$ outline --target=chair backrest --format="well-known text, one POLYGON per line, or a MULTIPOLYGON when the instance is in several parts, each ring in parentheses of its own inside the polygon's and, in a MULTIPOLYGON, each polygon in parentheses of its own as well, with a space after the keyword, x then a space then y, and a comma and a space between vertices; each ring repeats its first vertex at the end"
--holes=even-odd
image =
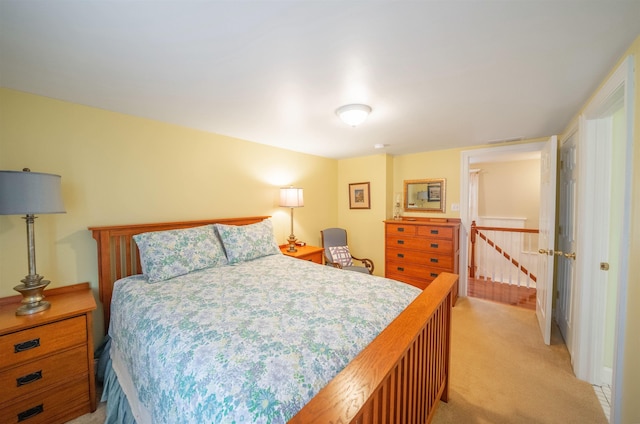
POLYGON ((329 247, 343 246, 347 246, 347 233, 345 229, 339 228, 328 228, 321 231, 322 246, 325 250, 325 256, 333 262, 332 256, 330 252, 329 247))

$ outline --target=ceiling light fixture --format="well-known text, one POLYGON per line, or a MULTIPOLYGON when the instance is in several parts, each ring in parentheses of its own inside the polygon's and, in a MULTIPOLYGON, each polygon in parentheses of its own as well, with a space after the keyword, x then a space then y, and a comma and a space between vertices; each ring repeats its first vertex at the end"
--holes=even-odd
POLYGON ((369 114, 372 110, 370 106, 362 104, 349 104, 341 107, 336 110, 336 114, 339 116, 342 121, 351 126, 354 127, 360 124, 365 121, 369 114))

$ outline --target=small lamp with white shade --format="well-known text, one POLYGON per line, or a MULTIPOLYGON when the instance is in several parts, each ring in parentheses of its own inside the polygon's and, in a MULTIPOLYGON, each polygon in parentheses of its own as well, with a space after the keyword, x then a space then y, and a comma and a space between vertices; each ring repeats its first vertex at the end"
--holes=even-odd
POLYGON ((296 239, 294 235, 293 228, 293 209, 299 207, 304 207, 303 188, 287 187, 289 188, 280 188, 280 201, 279 205, 282 207, 287 207, 291 208, 291 232, 287 240, 289 245, 287 252, 296 252, 297 250, 295 246, 296 239))

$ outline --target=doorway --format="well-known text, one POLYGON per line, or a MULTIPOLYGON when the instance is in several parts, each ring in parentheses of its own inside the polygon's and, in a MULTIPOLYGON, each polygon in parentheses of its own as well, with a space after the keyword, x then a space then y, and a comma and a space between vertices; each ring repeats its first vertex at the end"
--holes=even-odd
POLYGON ((632 161, 634 111, 633 98, 633 57, 627 57, 598 91, 581 116, 578 123, 580 172, 578 182, 578 231, 582 240, 589 240, 589 243, 578 243, 576 253, 577 284, 575 288, 574 349, 572 360, 576 376, 593 384, 605 384, 610 377, 612 390, 611 423, 619 422, 624 374, 623 369, 627 312, 626 307, 629 262, 632 161), (610 356, 610 371, 607 363, 610 356))

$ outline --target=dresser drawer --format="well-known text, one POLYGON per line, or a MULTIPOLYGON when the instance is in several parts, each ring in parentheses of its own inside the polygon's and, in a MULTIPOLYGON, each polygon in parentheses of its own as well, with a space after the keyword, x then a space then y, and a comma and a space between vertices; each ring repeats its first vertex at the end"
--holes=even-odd
POLYGON ((412 225, 398 225, 388 224, 386 229, 389 236, 394 234, 401 235, 405 235, 412 236, 416 234, 416 226, 412 225))
POLYGON ((14 424, 12 423, 34 424, 47 423, 45 424, 63 423, 75 417, 90 412, 88 384, 87 378, 82 378, 71 382, 60 387, 42 394, 15 402, 4 408, 0 409, 0 423, 14 424))
POLYGON ((386 252, 386 260, 398 263, 417 264, 421 264, 438 267, 448 270, 453 270, 453 259, 451 255, 443 255, 426 251, 420 251, 396 248, 388 248, 386 252))
POLYGON ((430 267, 421 265, 398 262, 390 261, 386 263, 386 277, 392 274, 398 276, 405 276, 424 279, 426 281, 431 281, 437 277, 444 270, 440 268, 430 267))
POLYGON ((0 400, 0 406, 7 401, 29 394, 44 388, 58 384, 66 380, 75 379, 82 375, 87 376, 87 351, 86 346, 80 346, 45 358, 41 360, 31 362, 8 369, 0 373, 0 386, 3 392, 3 396, 0 400))
POLYGON ((78 345, 85 344, 87 339, 86 328, 86 317, 84 315, 40 326, 9 334, 4 335, 0 337, 0 353, 2 367, 5 368, 67 348, 78 345))
POLYGON ((440 238, 453 239, 453 233, 454 229, 450 227, 438 226, 421 226, 417 228, 417 235, 432 238, 440 238))
POLYGON ((386 244, 388 248, 402 248, 416 250, 421 250, 427 252, 437 252, 443 254, 449 254, 453 253, 453 243, 451 240, 439 239, 433 239, 429 240, 415 237, 405 237, 397 235, 388 235, 386 239, 386 244))
POLYGON ((388 278, 403 282, 411 285, 423 290, 428 286, 430 281, 428 281, 424 278, 412 277, 400 274, 396 274, 391 272, 392 273, 387 273, 386 278, 388 278))

